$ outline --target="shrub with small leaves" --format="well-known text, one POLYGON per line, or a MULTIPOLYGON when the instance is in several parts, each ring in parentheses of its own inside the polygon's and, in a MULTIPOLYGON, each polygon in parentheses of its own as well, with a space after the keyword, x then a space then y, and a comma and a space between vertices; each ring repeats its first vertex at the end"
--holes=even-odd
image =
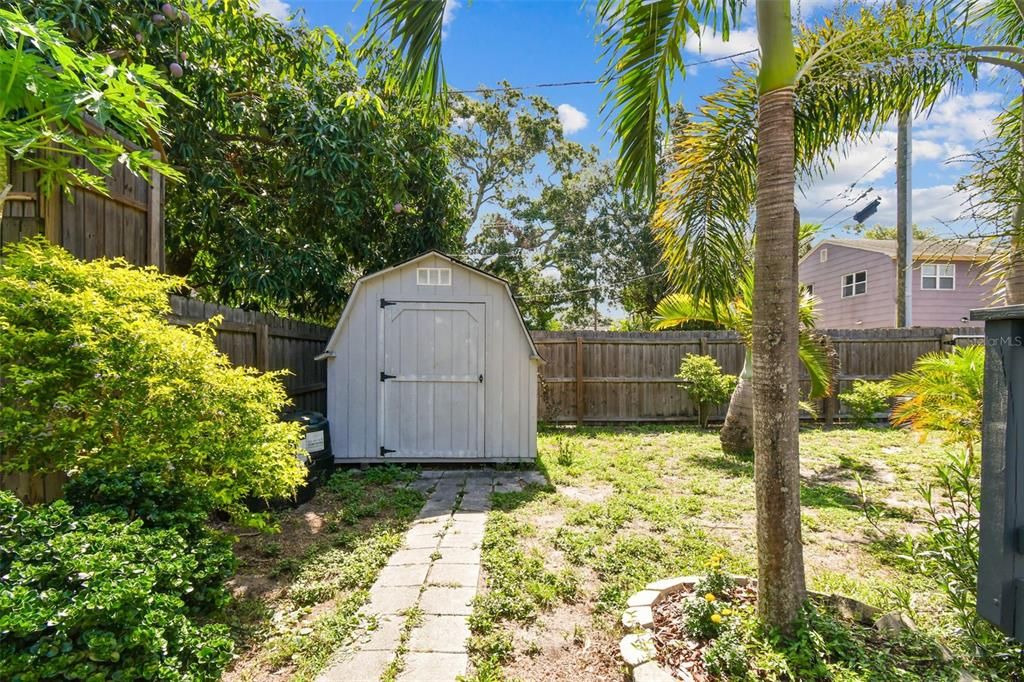
POLYGON ((696 583, 694 595, 683 603, 684 627, 689 635, 697 639, 705 641, 716 637, 734 621, 735 612, 728 601, 735 586, 734 580, 722 570, 720 556, 712 559, 708 573, 696 583))
POLYGON ((175 531, 183 539, 196 561, 196 568, 192 575, 192 586, 184 601, 196 612, 222 607, 230 597, 223 584, 235 572, 236 562, 230 538, 226 534, 210 529, 208 522, 213 503, 198 492, 175 481, 174 476, 151 463, 109 473, 90 470, 71 478, 64 487, 65 500, 72 506, 76 516, 101 514, 126 523, 140 521, 143 527, 175 531))
POLYGON ((737 376, 723 374, 719 365, 712 357, 701 355, 688 355, 682 360, 679 371, 675 376, 684 382, 682 387, 686 390, 692 401, 697 405, 699 422, 702 427, 707 427, 710 410, 713 406, 727 402, 738 381, 737 376))
POLYGON ((126 523, 103 514, 76 517, 64 501, 29 509, 7 492, 0 492, 0 575, 4 576, 0 601, 0 680, 68 679, 97 680, 101 679, 192 681, 217 679, 231 658, 232 645, 225 626, 197 624, 187 618, 198 567, 195 551, 173 530, 145 529, 141 521, 126 523))
POLYGON ((865 425, 874 422, 876 414, 888 411, 890 403, 891 387, 887 381, 874 381, 857 380, 850 391, 841 394, 840 399, 849 409, 852 420, 858 425, 865 425))
POLYGON ((0 261, 0 394, 0 469, 8 471, 118 472, 132 465, 152 465, 215 507, 249 519, 242 503, 248 496, 267 498, 289 496, 305 479, 306 469, 296 459, 301 426, 278 418, 288 399, 277 375, 231 365, 213 344, 214 323, 187 328, 168 323, 169 293, 184 286, 182 280, 130 266, 122 260, 82 262, 42 239, 30 238, 7 246, 0 261))
POLYGON ((746 649, 741 632, 735 626, 723 627, 717 637, 712 640, 704 651, 703 658, 706 670, 712 677, 720 679, 742 679, 748 669, 749 654, 746 649))

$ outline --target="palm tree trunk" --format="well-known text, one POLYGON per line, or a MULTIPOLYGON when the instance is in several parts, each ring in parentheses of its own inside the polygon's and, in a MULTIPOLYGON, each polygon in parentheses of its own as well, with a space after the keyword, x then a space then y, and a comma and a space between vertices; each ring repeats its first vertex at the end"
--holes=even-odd
POLYGON ((764 625, 791 633, 806 595, 801 535, 799 462, 798 383, 798 284, 796 274, 797 238, 795 226, 795 166, 794 109, 796 64, 792 32, 789 0, 757 0, 757 20, 762 59, 759 80, 755 269, 753 311, 753 371, 756 519, 758 556, 758 614, 764 625))
POLYGON ((720 433, 720 439, 722 450, 728 454, 741 455, 747 455, 752 454, 754 449, 753 430, 753 401, 752 378, 753 363, 750 350, 747 348, 743 367, 737 384, 731 397, 724 423, 720 433))

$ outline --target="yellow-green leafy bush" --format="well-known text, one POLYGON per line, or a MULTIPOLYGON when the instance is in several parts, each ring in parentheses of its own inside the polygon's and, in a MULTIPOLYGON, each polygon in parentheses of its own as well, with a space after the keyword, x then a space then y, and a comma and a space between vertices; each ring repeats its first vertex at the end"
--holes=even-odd
POLYGON ((183 280, 132 267, 120 260, 81 261, 41 239, 29 239, 8 247, 0 264, 0 440, 4 470, 37 472, 64 471, 74 474, 91 470, 116 472, 135 465, 155 469, 172 485, 194 490, 214 507, 244 516, 244 498, 286 496, 304 479, 304 469, 296 458, 300 425, 282 422, 277 418, 288 399, 275 373, 260 374, 249 368, 234 367, 214 346, 212 324, 186 328, 168 323, 169 293, 182 287, 183 280))

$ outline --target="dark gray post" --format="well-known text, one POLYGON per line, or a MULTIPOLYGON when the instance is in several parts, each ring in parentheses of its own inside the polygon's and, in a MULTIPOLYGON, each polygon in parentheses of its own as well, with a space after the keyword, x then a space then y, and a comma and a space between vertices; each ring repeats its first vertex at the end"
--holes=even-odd
POLYGON ((982 459, 980 513, 980 550, 977 597, 977 609, 980 616, 994 624, 998 629, 1020 641, 1024 641, 1024 304, 972 311, 971 320, 985 320, 985 377, 982 440, 982 459))

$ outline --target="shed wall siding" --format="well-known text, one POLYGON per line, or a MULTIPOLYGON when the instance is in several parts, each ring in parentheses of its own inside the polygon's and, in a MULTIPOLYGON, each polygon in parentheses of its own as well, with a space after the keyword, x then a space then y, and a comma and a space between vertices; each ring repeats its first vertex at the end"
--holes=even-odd
POLYGON ((336 356, 328 360, 328 415, 331 421, 332 446, 336 460, 377 458, 379 454, 379 373, 382 369, 380 334, 380 300, 481 302, 486 304, 484 343, 484 458, 527 459, 536 455, 536 424, 537 366, 531 359, 532 349, 522 329, 518 314, 503 285, 470 269, 436 256, 428 256, 362 282, 347 304, 351 309, 331 349, 336 356), (416 284, 416 270, 420 267, 443 267, 452 269, 451 286, 421 286, 416 284))

